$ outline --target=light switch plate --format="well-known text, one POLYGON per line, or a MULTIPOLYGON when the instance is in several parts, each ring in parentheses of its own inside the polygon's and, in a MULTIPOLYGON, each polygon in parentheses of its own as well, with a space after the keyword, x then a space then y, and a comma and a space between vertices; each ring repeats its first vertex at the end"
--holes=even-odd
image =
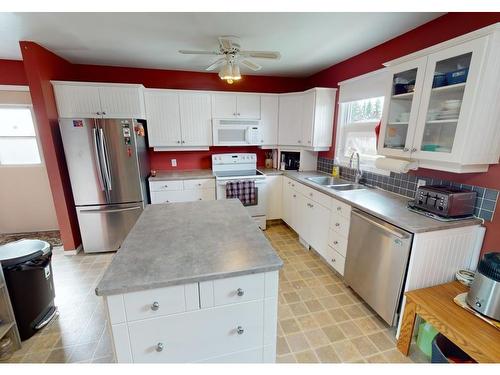
POLYGON ((176 159, 171 159, 171 165, 172 167, 176 167, 177 165, 177 163, 176 159))

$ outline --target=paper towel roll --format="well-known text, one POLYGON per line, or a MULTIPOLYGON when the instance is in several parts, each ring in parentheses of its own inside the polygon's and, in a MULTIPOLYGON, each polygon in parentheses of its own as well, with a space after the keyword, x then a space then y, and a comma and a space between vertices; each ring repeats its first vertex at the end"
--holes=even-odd
POLYGON ((375 164, 376 168, 387 170, 398 173, 405 173, 412 169, 418 169, 418 161, 409 161, 403 160, 384 157, 376 158, 375 164))

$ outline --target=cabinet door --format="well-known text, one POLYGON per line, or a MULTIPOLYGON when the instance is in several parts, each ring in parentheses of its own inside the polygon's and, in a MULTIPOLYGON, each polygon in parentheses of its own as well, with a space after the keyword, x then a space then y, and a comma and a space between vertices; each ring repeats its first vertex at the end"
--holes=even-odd
POLYGON ((409 158, 411 155, 413 140, 417 123, 418 113, 427 58, 426 56, 397 66, 391 69, 391 78, 388 82, 384 105, 381 130, 378 147, 378 152, 383 155, 409 158))
POLYGON ((59 118, 93 118, 100 116, 101 106, 99 96, 99 88, 95 86, 75 85, 59 84, 54 84, 54 92, 56 100, 59 118))
POLYGON ((336 91, 332 89, 319 88, 315 90, 314 118, 312 147, 331 147, 332 143, 333 125, 334 112, 336 95, 336 91))
POLYGON ((474 120, 471 115, 477 90, 478 81, 484 57, 487 38, 481 38, 429 55, 414 145, 414 156, 419 159, 449 161, 458 161, 467 149, 466 133, 469 126, 474 126, 474 120))
POLYGON ((261 119, 261 96, 258 94, 241 94, 237 96, 237 115, 239 118, 252 119, 261 119))
POLYGON ((329 232, 329 227, 330 217, 331 211, 327 208, 313 201, 311 201, 308 207, 310 212, 310 219, 309 223, 310 227, 310 239, 309 244, 321 255, 326 259, 327 257, 327 251, 329 232))
POLYGON ((138 87, 101 86, 99 88, 99 94, 103 118, 130 118, 145 119, 144 102, 142 88, 138 87))
POLYGON ((282 200, 282 185, 283 177, 279 175, 277 176, 266 176, 267 186, 267 211, 266 215, 268 220, 280 219, 282 215, 281 216, 282 200))
POLYGON ((292 207, 292 196, 291 198, 292 192, 291 181, 288 177, 283 177, 282 198, 282 219, 291 227, 292 210, 291 205, 292 207))
POLYGON ((170 91, 148 90, 144 93, 147 117, 147 126, 149 145, 153 147, 170 146, 181 146, 181 130, 179 104, 179 93, 170 91))
POLYGON ((180 118, 181 124, 182 144, 185 146, 210 146, 212 143, 212 124, 211 101, 210 94, 198 92, 196 93, 180 93, 179 99, 180 103, 180 118))
POLYGON ((217 93, 212 95, 212 106, 213 114, 214 118, 232 118, 237 117, 237 94, 227 94, 217 93))
POLYGON ((278 103, 279 99, 278 95, 261 95, 261 125, 262 145, 278 145, 278 103))
POLYGON ((302 145, 311 147, 312 146, 314 126, 315 102, 315 91, 310 91, 303 94, 302 99, 303 103, 302 116, 302 136, 301 140, 302 145))
POLYGON ((310 209, 311 204, 311 200, 300 193, 296 192, 295 195, 295 205, 293 214, 294 216, 292 220, 295 225, 294 229, 299 235, 302 238, 308 243, 312 240, 311 231, 311 226, 310 224, 312 216, 312 213, 310 209))
POLYGON ((293 145, 302 145, 302 112, 303 108, 302 101, 302 94, 291 94, 289 95, 283 95, 279 97, 279 133, 278 144, 282 146, 293 145))

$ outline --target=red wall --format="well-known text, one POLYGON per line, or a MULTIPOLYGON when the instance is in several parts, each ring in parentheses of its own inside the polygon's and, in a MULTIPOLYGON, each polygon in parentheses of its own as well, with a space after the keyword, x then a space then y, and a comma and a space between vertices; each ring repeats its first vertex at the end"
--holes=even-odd
POLYGON ((75 249, 81 244, 81 240, 73 198, 58 125, 58 117, 54 95, 50 80, 74 80, 74 70, 70 63, 33 42, 20 42, 27 82, 29 86, 38 129, 57 217, 62 240, 65 249, 75 249))
MULTIPOLYGON (((500 21, 500 13, 449 13, 349 59, 332 66, 308 78, 307 87, 323 86, 328 87, 338 87, 338 82, 382 68, 383 63, 472 31, 500 21)), ((433 177, 500 190, 500 164, 491 165, 487 173, 456 174, 425 169, 420 169, 413 173, 420 176, 433 177)), ((482 251, 500 250, 500 213, 498 209, 493 221, 486 223, 487 231, 482 251)), ((334 152, 333 147, 330 151, 321 153, 321 157, 333 158, 334 152)), ((336 131, 336 116, 333 127, 336 131)), ((335 133, 332 140, 335 145, 335 133)))
POLYGON ((19 60, 10 60, 0 59, 0 85, 26 85, 28 84, 25 72, 24 67, 23 61, 19 60))

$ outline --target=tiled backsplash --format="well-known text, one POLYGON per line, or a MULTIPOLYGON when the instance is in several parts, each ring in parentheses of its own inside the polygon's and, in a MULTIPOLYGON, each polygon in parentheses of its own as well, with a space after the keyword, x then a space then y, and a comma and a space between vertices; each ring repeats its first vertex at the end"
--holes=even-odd
MULTIPOLYGON (((499 194, 498 190, 457 183, 452 181, 415 176, 403 173, 397 173, 391 172, 389 176, 363 171, 362 182, 368 185, 375 186, 391 192, 406 196, 410 198, 414 198, 416 191, 418 179, 425 180, 427 185, 445 185, 462 189, 476 191, 477 195, 475 210, 475 215, 487 221, 491 221, 494 214, 499 194)), ((333 159, 318 158, 317 170, 324 172, 331 173, 334 163, 333 159)), ((350 180, 354 180, 355 170, 347 167, 340 167, 340 177, 350 180)))

